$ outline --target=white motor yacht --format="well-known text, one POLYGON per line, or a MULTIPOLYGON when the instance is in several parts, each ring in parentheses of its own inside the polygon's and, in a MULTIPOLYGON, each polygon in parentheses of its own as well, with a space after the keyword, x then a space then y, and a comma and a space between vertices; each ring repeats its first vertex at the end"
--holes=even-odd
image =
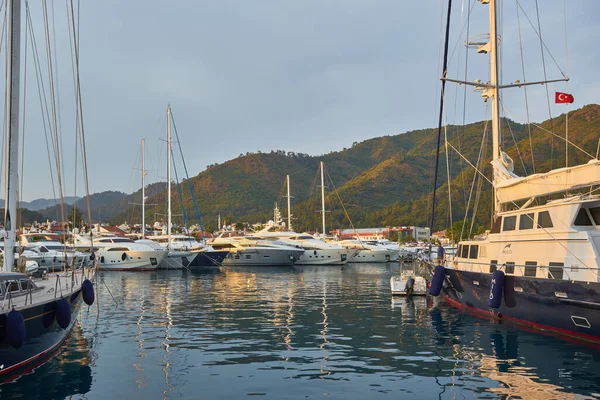
POLYGON ((358 253, 359 250, 349 249, 334 243, 326 242, 316 238, 308 234, 301 234, 294 232, 261 232, 256 235, 269 240, 276 240, 280 242, 295 247, 300 247, 305 251, 295 263, 299 265, 345 265, 351 257, 358 253))
POLYGON ((339 242, 340 245, 349 249, 361 250, 357 254, 350 258, 349 262, 360 263, 383 263, 393 261, 396 254, 396 251, 389 250, 384 247, 377 244, 371 244, 354 239, 347 239, 339 242))
MULTIPOLYGON (((104 270, 128 270, 136 271, 155 270, 168 254, 168 250, 158 250, 145 244, 137 243, 130 239, 116 236, 100 236, 93 239, 93 245, 97 259, 98 268, 104 270)), ((78 248, 88 248, 91 244, 89 237, 79 235, 74 235, 75 246, 78 248)))
POLYGON ((221 237, 213 239, 209 242, 215 251, 226 250, 230 253, 223 259, 222 266, 291 266, 304 254, 304 250, 278 241, 267 240, 256 236, 246 236, 242 237, 221 237))

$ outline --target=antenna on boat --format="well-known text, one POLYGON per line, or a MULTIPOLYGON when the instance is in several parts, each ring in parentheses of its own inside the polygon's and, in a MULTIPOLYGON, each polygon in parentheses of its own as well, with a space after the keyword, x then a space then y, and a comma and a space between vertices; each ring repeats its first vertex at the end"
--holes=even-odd
POLYGON ((10 81, 6 88, 6 110, 7 120, 6 127, 7 137, 5 179, 6 179, 5 210, 4 226, 6 233, 4 251, 4 272, 11 272, 13 268, 16 239, 16 230, 18 171, 19 117, 20 89, 20 50, 21 0, 10 0, 10 15, 8 28, 7 47, 7 53, 10 57, 10 62, 7 63, 7 75, 10 81))

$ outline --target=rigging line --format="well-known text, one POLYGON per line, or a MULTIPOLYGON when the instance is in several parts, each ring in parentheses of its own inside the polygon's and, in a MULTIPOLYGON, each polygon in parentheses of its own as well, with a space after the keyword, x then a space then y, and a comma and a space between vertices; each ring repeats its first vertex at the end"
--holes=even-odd
POLYGON ((338 199, 339 200, 345 215, 349 222, 353 230, 357 236, 359 241, 362 243, 360 236, 355 228, 343 203, 337 189, 334 184, 332 179, 327 169, 325 167, 325 172, 327 176, 338 199))
MULTIPOLYGON (((58 132, 62 132, 61 116, 60 97, 59 70, 57 53, 56 38, 55 17, 54 4, 54 1, 51 2, 51 8, 52 28, 51 32, 54 57, 53 55, 53 62, 55 66, 55 70, 58 71, 54 75, 56 82, 55 88, 56 88, 57 116, 56 115, 57 120, 58 132)), ((61 169, 63 174, 62 179, 66 183, 65 176, 64 158, 61 158, 61 169)), ((60 141, 60 153, 65 155, 63 145, 62 134, 59 139, 60 141)))
POLYGON ((48 16, 46 1, 42 1, 43 8, 44 21, 46 44, 46 51, 48 59, 48 69, 50 88, 52 115, 54 129, 55 141, 54 145, 55 159, 57 170, 57 180, 59 188, 60 210, 61 221, 65 221, 64 203, 61 166, 59 136, 58 127, 57 112, 56 97, 54 87, 54 79, 52 57, 51 51, 50 36, 48 16))
MULTIPOLYGON (((458 137, 458 147, 461 152, 462 150, 462 142, 461 138, 465 131, 466 120, 467 96, 467 85, 464 85, 463 92, 462 122, 460 131, 458 137)), ((466 38, 468 39, 470 31, 470 18, 472 10, 476 0, 473 0, 473 4, 469 9, 467 16, 466 38)), ((468 71, 469 51, 465 51, 465 63, 464 80, 467 81, 468 79, 468 71)), ((463 192, 463 203, 466 199, 466 187, 464 178, 465 178, 463 174, 461 174, 462 179, 461 183, 461 187, 463 192)), ((459 157, 459 163, 461 171, 465 167, 461 159, 459 157)))
MULTIPOLYGON (((513 140, 514 146, 517 152, 518 157, 521 162, 525 175, 527 175, 527 170, 520 152, 518 146, 516 139, 508 118, 505 121, 509 129, 509 131, 513 140)), ((505 111, 503 105, 502 104, 502 109, 504 113, 505 111)))
MULTIPOLYGON (((180 201, 181 206, 184 225, 186 229, 186 232, 189 236, 189 228, 187 220, 187 217, 183 201, 183 198, 181 188, 179 182, 176 166, 174 161, 174 157, 172 148, 170 149, 171 153, 171 157, 177 185, 180 201)), ((173 228, 169 227, 168 227, 169 231, 173 228)))
POLYGON ((492 181, 488 178, 477 168, 463 155, 449 142, 448 145, 461 157, 478 173, 491 184, 492 184, 492 181))
POLYGON ((461 231, 460 240, 462 240, 470 206, 471 201, 474 189, 477 176, 477 172, 479 168, 480 163, 483 157, 484 142, 488 132, 488 123, 487 119, 484 128, 482 142, 481 142, 478 156, 476 165, 477 165, 475 172, 474 170, 473 179, 471 185, 471 190, 470 188, 467 204, 465 210, 465 216, 463 220, 463 225, 461 231))
MULTIPOLYGON (((87 207, 88 221, 90 228, 92 223, 91 216, 91 210, 89 190, 89 186, 87 164, 87 157, 85 141, 85 134, 81 93, 79 65, 79 51, 78 36, 75 31, 75 25, 73 7, 73 1, 71 0, 71 12, 73 36, 75 52, 77 84, 77 104, 79 105, 79 109, 81 132, 82 162, 87 207)), ((79 7, 78 9, 78 27, 79 25, 79 7)), ((91 241, 91 247, 93 247, 93 238, 91 241)))
POLYGON ((174 118, 172 110, 171 113, 171 119, 177 140, 178 147, 182 158, 182 161, 187 180, 188 185, 196 217, 199 227, 202 233, 204 232, 201 222, 200 215, 197 206, 194 192, 192 187, 187 168, 180 141, 174 118))
POLYGON ((444 128, 445 155, 446 161, 447 174, 448 196, 448 211, 450 223, 450 228, 452 227, 453 221, 452 209, 451 188, 451 181, 450 174, 449 157, 448 146, 447 127, 447 123, 444 128))
MULTIPOLYGON (((547 80, 547 73, 544 54, 544 49, 541 32, 541 25, 539 11, 539 5, 538 0, 535 1, 537 20, 540 40, 540 44, 542 63, 543 68, 544 80, 547 80)), ((551 129, 553 132, 553 123, 550 102, 550 98, 548 85, 544 85, 546 90, 548 111, 550 119, 551 129)), ((550 149, 551 153, 550 162, 550 168, 553 169, 553 165, 554 159, 553 155, 554 153, 554 137, 552 137, 550 149)))
MULTIPOLYGON (((564 0, 563 3, 564 30, 565 40, 565 61, 566 65, 565 68, 567 76, 569 71, 568 64, 568 56, 567 33, 567 25, 566 10, 567 12, 566 4, 566 0, 564 0)), ((565 166, 568 167, 568 117, 569 111, 568 104, 570 103, 565 103, 565 162, 565 166)), ((566 88, 568 92, 569 83, 570 82, 566 81, 566 88)))
MULTIPOLYGON (((76 99, 75 109, 75 133, 74 162, 74 198, 77 199, 77 193, 78 151, 80 130, 79 111, 76 99)), ((66 8, 67 31, 69 40, 69 47, 71 59, 71 66, 75 99, 77 98, 77 89, 76 82, 75 65, 73 44, 73 40, 71 36, 71 20, 69 17, 69 5, 68 0, 65 0, 66 8)), ((77 204, 77 200, 75 200, 73 210, 73 223, 75 228, 75 221, 77 204)))
MULTIPOLYGON (((0 182, 4 176, 3 171, 4 166, 5 144, 7 134, 6 130, 7 128, 6 124, 3 124, 2 146, 0 154, 0 182)), ((4 36, 6 29, 6 24, 8 12, 8 6, 4 8, 4 16, 1 35, 0 38, 0 53, 2 52, 2 48, 4 43, 4 36)), ((5 56, 5 82, 9 82, 8 71, 8 66, 9 58, 5 56)), ((7 121, 6 111, 7 111, 6 103, 4 101, 3 108, 3 121, 7 121)), ((5 93, 3 99, 6 100, 6 92, 9 86, 5 85, 5 93)), ((4 1, 2 1, 2 5, 4 5, 4 1)))
MULTIPOLYGON (((542 126, 535 123, 532 123, 533 126, 540 129, 541 130, 562 140, 566 140, 565 138, 549 130, 542 127, 542 126)), ((568 141, 568 144, 579 150, 586 155, 590 157, 590 159, 597 159, 597 157, 595 157, 591 154, 571 141, 568 141)), ((517 116, 516 114, 512 114, 510 115, 517 116)))
MULTIPOLYGON (((435 213, 435 206, 437 183, 439 160, 440 147, 444 105, 445 80, 443 80, 441 84, 440 106, 439 113, 437 139, 435 166, 431 211, 430 232, 433 232, 435 213)), ((452 0, 448 0, 448 4, 445 39, 444 46, 444 51, 442 71, 442 77, 446 77, 447 73, 448 53, 449 36, 450 30, 452 0)), ((429 248, 431 253, 431 242, 429 248)))
MULTIPOLYGON (((480 176, 477 180, 477 186, 474 203, 469 233, 469 237, 473 237, 473 231, 475 220, 477 215, 478 207, 479 206, 481 197, 483 181, 480 176)), ((485 159, 485 152, 488 146, 484 145, 488 143, 486 143, 487 135, 483 139, 482 153, 481 156, 482 156, 481 160, 485 159)), ((484 172, 485 169, 485 164, 481 171, 484 172)))
MULTIPOLYGON (((546 44, 543 40, 541 34, 541 30, 538 32, 535 27, 533 23, 523 8, 519 0, 517 0, 517 4, 520 9, 522 10, 523 14, 540 40, 540 43, 546 50, 551 59, 554 61, 555 65, 558 69, 563 77, 567 77, 566 73, 562 71, 559 64, 550 51, 546 44)), ((538 5, 537 0, 536 1, 536 10, 538 5)), ((539 22, 539 11, 538 13, 538 24, 539 22)))
MULTIPOLYGON (((527 126, 532 166, 533 173, 535 173, 535 167, 534 154, 532 142, 532 133, 531 128, 529 108, 527 92, 528 88, 524 85, 524 93, 526 113, 527 126)), ((516 9, 518 30, 518 34, 520 46, 521 67, 522 71, 522 76, 523 82, 526 82, 524 57, 523 44, 521 32, 521 28, 519 6, 519 0, 516 0, 516 9)), ((504 112, 506 112, 503 107, 504 112)))
MULTIPOLYGON (((459 48, 460 41, 460 37, 461 37, 466 27, 466 25, 463 25, 461 22, 461 29, 458 35, 459 38, 454 45, 451 55, 449 57, 450 60, 452 60, 456 51, 457 48, 459 48)), ((475 3, 475 1, 474 1, 471 6, 471 10, 474 7, 475 3)))
POLYGON ((48 131, 51 130, 49 119, 49 112, 47 104, 46 95, 41 69, 41 64, 39 60, 39 54, 37 50, 37 45, 28 2, 26 2, 26 26, 31 37, 31 47, 34 64, 34 69, 36 77, 39 100, 42 120, 42 124, 44 131, 45 142, 50 175, 50 180, 52 188, 54 206, 56 204, 56 191, 51 157, 50 146, 53 138, 48 131), (50 142, 48 139, 50 136, 50 142))
MULTIPOLYGON (((21 169, 19 191, 19 202, 22 206, 23 198, 23 188, 24 170, 25 150, 26 116, 27 104, 26 100, 27 92, 27 58, 28 40, 28 36, 29 35, 25 34, 24 53, 24 57, 23 90, 23 109, 22 128, 21 165, 21 169)), ((23 206, 18 207, 17 222, 17 226, 23 226, 23 206)))

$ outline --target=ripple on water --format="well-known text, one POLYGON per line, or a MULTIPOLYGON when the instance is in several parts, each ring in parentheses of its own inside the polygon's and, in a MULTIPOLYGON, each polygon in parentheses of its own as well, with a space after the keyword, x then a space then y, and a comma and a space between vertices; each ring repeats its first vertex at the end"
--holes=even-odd
POLYGON ((2 398, 52 399, 73 398, 209 398, 232 399, 248 396, 271 398, 368 398, 398 396, 412 398, 592 398, 600 393, 600 359, 596 351, 548 337, 482 321, 442 305, 433 310, 426 299, 391 299, 389 292, 390 269, 384 265, 351 265, 333 270, 327 268, 277 271, 270 269, 204 274, 190 274, 179 271, 144 273, 104 273, 104 283, 97 290, 99 304, 81 311, 80 322, 56 357, 32 374, 0 387, 2 398), (116 308, 107 287, 119 303, 116 308))

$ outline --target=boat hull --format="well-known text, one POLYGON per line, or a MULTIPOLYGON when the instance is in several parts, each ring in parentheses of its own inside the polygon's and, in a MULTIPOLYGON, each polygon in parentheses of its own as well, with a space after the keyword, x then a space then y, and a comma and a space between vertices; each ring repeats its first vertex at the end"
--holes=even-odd
POLYGON ((354 263, 384 263, 388 262, 393 261, 393 257, 392 252, 382 251, 361 250, 358 254, 350 258, 349 262, 354 263))
POLYGON ((98 269, 103 270, 126 271, 148 271, 155 270, 162 261, 166 258, 168 251, 157 251, 100 251, 97 253, 98 261, 98 269))
POLYGON ((318 250, 306 250, 295 263, 297 265, 343 265, 347 263, 349 259, 349 251, 341 249, 320 249, 318 250))
POLYGON ((196 253, 192 253, 192 255, 196 254, 196 255, 187 268, 191 270, 196 270, 204 268, 217 267, 221 265, 229 253, 229 251, 223 250, 219 250, 217 251, 201 251, 196 253))
POLYGON ((195 256, 195 254, 193 254, 188 251, 170 251, 167 257, 164 258, 158 265, 157 269, 162 270, 178 269, 187 268, 195 256))
POLYGON ((294 250, 290 251, 286 250, 260 249, 254 249, 250 250, 246 250, 232 251, 223 259, 222 266, 276 266, 292 266, 303 253, 303 250, 294 250))
MULTIPOLYGON (((70 294, 71 321, 65 330, 59 326, 54 317, 50 326, 44 327, 44 318, 48 313, 45 307, 49 302, 42 303, 35 306, 18 310, 24 315, 26 336, 24 343, 18 350, 9 346, 4 335, 0 344, 0 381, 5 382, 13 380, 22 375, 29 373, 49 359, 53 353, 69 335, 75 323, 81 304, 81 288, 70 294)), ((5 332, 4 317, 0 321, 0 331, 5 332)))
POLYGON ((507 275, 504 282, 501 306, 495 309, 488 306, 488 300, 490 296, 492 275, 488 273, 475 272, 446 269, 446 277, 442 293, 449 304, 475 313, 481 316, 494 318, 520 325, 529 329, 533 328, 569 338, 591 342, 600 343, 600 282, 581 282, 507 275))

